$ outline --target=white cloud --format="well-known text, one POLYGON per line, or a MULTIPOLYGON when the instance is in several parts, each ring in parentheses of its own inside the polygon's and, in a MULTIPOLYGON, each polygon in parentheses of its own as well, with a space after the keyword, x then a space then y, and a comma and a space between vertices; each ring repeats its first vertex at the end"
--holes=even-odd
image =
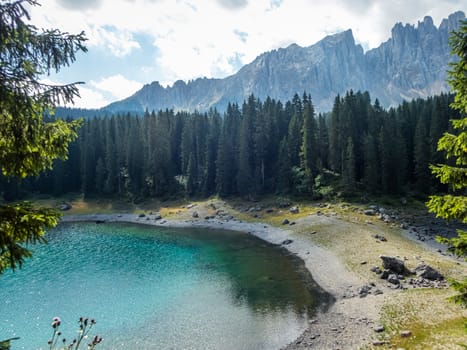
MULTIPOLYGON (((302 46, 309 46, 327 35, 352 28, 356 40, 366 48, 373 48, 389 38, 392 26, 397 22, 415 24, 426 15, 432 15, 437 26, 449 13, 467 8, 467 0, 410 0, 354 0, 203 0, 86 0, 87 6, 61 6, 58 1, 69 4, 71 0, 49 0, 32 12, 32 18, 39 27, 56 28, 71 32, 86 31, 89 38, 89 46, 102 46, 119 58, 144 48, 136 40, 140 32, 152 38, 157 51, 154 63, 156 75, 147 75, 147 83, 155 80, 170 84, 179 79, 186 80, 204 76, 220 78, 234 73, 243 64, 247 64, 263 52, 296 43, 302 46)), ((95 86, 105 87, 103 76, 97 76, 93 79, 95 86)), ((112 74, 126 76, 126 66, 122 66, 112 74)), ((113 96, 123 96, 123 92, 113 90, 113 96)), ((106 63, 96 61, 96 65, 106 63)))
POLYGON ((107 47, 112 53, 114 55, 118 57, 122 57, 130 53, 134 49, 139 49, 140 47, 139 43, 133 39, 132 35, 129 31, 125 30, 118 30, 114 27, 93 27, 87 34, 89 40, 88 44, 94 46, 107 47))
POLYGON ((76 98, 73 105, 68 105, 68 107, 95 109, 103 107, 111 103, 114 99, 108 99, 100 92, 90 88, 82 86, 79 87, 80 98, 76 98))
POLYGON ((123 76, 121 74, 117 74, 100 80, 101 81, 91 81, 89 84, 93 87, 104 92, 109 93, 116 99, 122 99, 127 97, 131 95, 141 88, 143 84, 139 82, 127 79, 123 76))

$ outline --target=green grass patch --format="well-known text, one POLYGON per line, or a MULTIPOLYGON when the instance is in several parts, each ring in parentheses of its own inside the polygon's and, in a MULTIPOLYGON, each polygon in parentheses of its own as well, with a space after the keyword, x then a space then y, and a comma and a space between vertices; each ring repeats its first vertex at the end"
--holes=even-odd
POLYGON ((466 326, 467 318, 467 310, 446 300, 449 293, 445 290, 431 289, 419 289, 405 291, 383 306, 381 314, 381 320, 385 327, 386 331, 383 336, 389 335, 391 345, 396 348, 413 349, 464 349, 461 344, 467 344, 467 330, 466 326), (411 335, 407 337, 401 337, 400 332, 405 330, 411 331, 411 335))

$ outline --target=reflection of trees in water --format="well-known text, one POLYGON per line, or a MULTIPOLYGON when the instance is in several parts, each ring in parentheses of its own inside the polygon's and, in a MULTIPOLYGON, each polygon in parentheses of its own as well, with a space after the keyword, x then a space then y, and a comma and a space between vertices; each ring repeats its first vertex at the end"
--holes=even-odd
POLYGON ((268 244, 255 237, 249 236, 239 237, 235 240, 231 240, 223 247, 218 247, 213 254, 215 261, 210 267, 228 277, 231 283, 234 302, 240 305, 246 302, 254 312, 270 312, 276 310, 282 312, 292 310, 298 315, 307 312, 311 315, 319 308, 326 308, 332 301, 332 297, 316 284, 311 275, 304 265, 303 261, 283 248, 268 244))
MULTIPOLYGON (((324 292, 315 282, 301 259, 290 253, 285 249, 263 241, 256 237, 235 232, 199 229, 164 229, 132 224, 117 224, 95 225, 91 223, 81 225, 71 224, 61 225, 61 228, 72 227, 75 232, 87 231, 86 227, 91 225, 97 236, 88 234, 86 244, 93 246, 98 253, 91 256, 94 263, 88 264, 88 268, 97 267, 102 272, 101 259, 114 261, 110 266, 120 263, 121 256, 137 247, 138 255, 134 255, 120 268, 121 274, 127 273, 133 277, 139 271, 148 271, 161 266, 172 266, 172 273, 179 274, 189 270, 191 264, 200 264, 201 271, 208 270, 220 274, 229 280, 229 287, 234 303, 238 305, 247 304, 252 311, 260 313, 283 312, 292 310, 297 314, 309 313, 313 314, 316 309, 330 303, 330 295, 324 292), (131 236, 131 246, 128 246, 127 236, 131 236)), ((82 244, 81 240, 69 240, 69 244, 82 244)), ((57 232, 50 232, 49 239, 53 241, 57 232)))

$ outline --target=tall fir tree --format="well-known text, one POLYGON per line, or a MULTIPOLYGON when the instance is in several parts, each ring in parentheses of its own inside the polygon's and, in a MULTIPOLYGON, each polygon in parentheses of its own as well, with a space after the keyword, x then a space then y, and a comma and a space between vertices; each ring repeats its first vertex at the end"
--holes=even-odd
MULTIPOLYGON (((460 59, 451 64, 448 81, 452 89, 456 93, 452 107, 460 112, 462 118, 450 121, 457 134, 451 133, 445 133, 438 143, 438 150, 446 152, 446 158, 454 160, 453 164, 441 164, 432 166, 432 171, 441 182, 448 185, 453 192, 442 196, 438 195, 431 196, 427 204, 428 209, 439 217, 449 220, 457 220, 467 225, 467 198, 466 194, 467 184, 467 21, 463 20, 458 31, 452 33, 450 40, 453 54, 460 59)), ((440 241, 449 245, 449 249, 459 256, 467 257, 467 230, 458 229, 458 237, 450 239, 440 238, 440 241)), ((452 298, 467 307, 467 277, 460 281, 452 281, 453 286, 460 293, 452 298)))
POLYGON ((304 172, 304 183, 305 191, 312 194, 314 179, 318 171, 318 156, 319 154, 317 142, 317 128, 313 105, 309 96, 304 95, 303 102, 303 116, 302 137, 302 141, 300 149, 301 167, 304 172))

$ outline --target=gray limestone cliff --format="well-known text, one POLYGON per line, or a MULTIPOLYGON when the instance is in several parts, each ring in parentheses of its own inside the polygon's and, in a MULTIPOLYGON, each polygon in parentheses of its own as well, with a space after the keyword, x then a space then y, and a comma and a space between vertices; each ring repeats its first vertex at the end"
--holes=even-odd
POLYGON ((174 110, 205 111, 213 107, 223 112, 229 102, 242 103, 251 93, 264 100, 267 96, 284 101, 291 99, 295 93, 301 94, 305 91, 311 95, 315 108, 319 111, 330 111, 335 95, 345 93, 348 89, 369 91, 373 99, 378 98, 383 106, 387 107, 413 98, 424 97, 449 91, 446 82, 448 63, 454 59, 450 54, 449 41, 449 33, 459 27, 459 22, 465 18, 465 14, 459 11, 444 19, 439 27, 435 26, 431 17, 425 17, 417 26, 399 23, 393 27, 390 39, 374 49, 365 52, 361 46, 356 44, 351 30, 328 36, 312 46, 302 47, 295 44, 262 54, 251 63, 244 66, 235 74, 223 79, 197 79, 189 82, 177 81, 171 87, 163 88, 157 81, 147 85, 133 95, 121 101, 115 102, 103 109, 109 112, 156 110, 169 108, 174 110))

